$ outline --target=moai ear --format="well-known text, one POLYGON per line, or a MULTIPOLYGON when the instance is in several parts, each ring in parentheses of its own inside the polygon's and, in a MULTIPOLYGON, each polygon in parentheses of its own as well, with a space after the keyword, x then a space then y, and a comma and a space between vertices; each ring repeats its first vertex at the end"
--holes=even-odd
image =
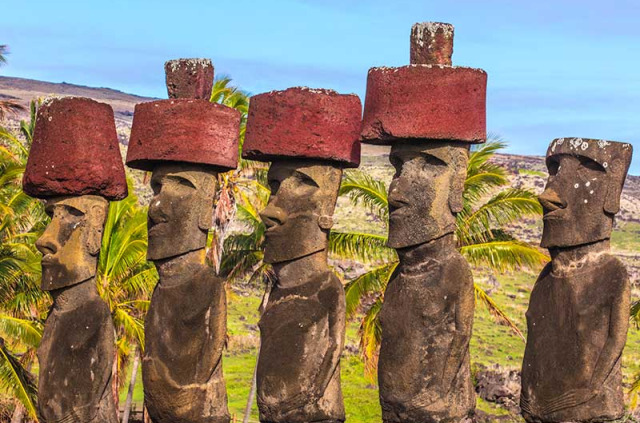
POLYGON ((462 211, 464 203, 463 200, 463 195, 467 172, 467 157, 465 152, 465 155, 460 155, 458 160, 455 164, 455 172, 452 178, 451 187, 448 200, 449 206, 452 213, 458 213, 462 211))
POLYGON ((88 224, 85 230, 88 230, 86 243, 89 254, 95 257, 100 252, 102 239, 107 210, 109 206, 97 205, 91 206, 87 215, 86 216, 86 220, 88 224))
POLYGON ((199 214, 199 228, 206 232, 211 228, 212 224, 214 208, 213 204, 214 198, 216 194, 217 176, 216 174, 207 174, 202 179, 200 190, 200 195, 202 196, 199 207, 200 207, 199 214))
POLYGON ((333 217, 329 215, 320 215, 318 219, 318 223, 319 227, 323 230, 330 230, 334 224, 333 217))
POLYGON ((624 174, 621 175, 621 172, 624 172, 624 166, 619 160, 615 160, 611 165, 611 170, 607 176, 608 180, 607 188, 607 192, 604 203, 604 210, 607 214, 614 215, 620 211, 620 199, 624 183, 624 174))

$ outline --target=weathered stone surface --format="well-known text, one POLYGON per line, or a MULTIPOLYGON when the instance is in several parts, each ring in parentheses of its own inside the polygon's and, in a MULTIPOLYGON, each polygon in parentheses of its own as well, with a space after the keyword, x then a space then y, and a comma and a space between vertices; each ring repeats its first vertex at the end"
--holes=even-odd
POLYGON ((111 106, 87 98, 67 97, 46 100, 39 108, 34 132, 34 136, 23 180, 23 189, 30 197, 45 198, 67 195, 99 195, 111 200, 119 200, 127 196, 127 187, 120 153, 113 112, 111 106))
POLYGON ((38 407, 43 422, 74 422, 83 423, 96 422, 117 423, 117 410, 111 390, 112 369, 115 352, 114 329, 109 308, 98 295, 95 278, 97 260, 108 203, 103 197, 91 196, 54 198, 47 201, 47 211, 53 218, 36 244, 42 255, 43 289, 50 290, 53 297, 53 305, 46 321, 42 338, 38 351, 39 370, 38 391, 38 407))
POLYGON ((268 175, 271 191, 270 201, 260 216, 267 227, 265 234, 265 262, 272 263, 277 278, 260 321, 261 345, 257 371, 258 404, 261 422, 285 423, 296 422, 343 422, 345 417, 340 381, 340 358, 344 345, 345 319, 345 299, 342 285, 329 268, 327 262, 328 236, 341 179, 342 170, 336 166, 330 166, 321 161, 280 159, 273 162, 268 175))
POLYGON ((147 409, 154 423, 184 423, 191 422, 224 423, 229 421, 226 390, 222 370, 222 354, 226 339, 226 301, 224 281, 216 277, 212 268, 204 263, 204 250, 184 255, 166 262, 156 262, 160 277, 159 283, 154 291, 145 323, 146 345, 143 361, 143 379, 147 409))
POLYGON ((422 23, 417 23, 412 26, 411 35, 410 64, 434 64, 451 66, 452 62, 454 31, 454 26, 448 23, 432 22, 426 22, 422 23))
POLYGON ((484 142, 486 138, 486 93, 487 73, 480 69, 434 65, 410 65, 398 68, 373 68, 369 70, 361 136, 363 142, 382 144, 388 144, 400 139, 433 139, 465 141, 472 143, 484 142))
POLYGON ((192 163, 211 166, 220 171, 226 171, 237 167, 240 114, 237 110, 221 105, 198 99, 175 99, 143 103, 136 105, 127 155, 127 166, 144 170, 151 170, 159 163, 173 162, 192 163))
POLYGON ((519 371, 502 368, 496 364, 488 368, 480 365, 474 376, 476 381, 476 391, 479 397, 486 401, 498 404, 517 415, 520 411, 519 404, 521 385, 521 379, 519 371))
POLYGON ((206 165, 168 163, 155 165, 151 180, 154 196, 151 201, 148 214, 148 258, 155 262, 159 275, 159 281, 154 291, 146 319, 145 330, 146 347, 142 364, 146 406, 154 423, 224 423, 229 421, 225 384, 222 371, 222 353, 226 338, 226 304, 224 281, 216 277, 213 269, 205 263, 205 248, 208 230, 211 226, 213 201, 216 189, 216 174, 206 165))
POLYGON ((194 58, 189 59, 179 59, 167 61, 165 65, 166 84, 169 98, 173 99, 178 98, 192 98, 203 99, 208 101, 211 95, 214 77, 214 68, 210 59, 194 58))
POLYGON ((626 340, 630 299, 630 288, 626 270, 620 261, 609 253, 609 240, 614 213, 618 212, 620 193, 631 158, 631 145, 621 143, 573 138, 553 140, 547 155, 549 177, 546 188, 539 198, 544 210, 542 245, 549 249, 552 260, 541 273, 533 289, 527 313, 528 337, 523 364, 521 402, 522 414, 528 422, 597 422, 614 420, 623 416, 624 408, 620 359, 626 340))
POLYGON ((358 167, 360 159, 360 144, 358 140, 361 122, 361 103, 358 97, 352 94, 346 95, 330 90, 297 87, 256 95, 251 98, 245 141, 243 148, 243 157, 264 161, 285 157, 334 161, 349 167, 358 167))

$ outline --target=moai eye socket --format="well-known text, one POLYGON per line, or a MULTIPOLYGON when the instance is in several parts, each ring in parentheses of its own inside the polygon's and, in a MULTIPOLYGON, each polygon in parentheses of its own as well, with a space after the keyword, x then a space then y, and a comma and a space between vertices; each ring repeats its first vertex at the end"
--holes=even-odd
POLYGON ((280 186, 280 181, 275 179, 270 179, 268 182, 268 184, 270 188, 271 194, 274 195, 276 194, 280 186))
POLYGON ((547 162, 547 166, 548 170, 550 176, 555 176, 557 173, 559 169, 560 165, 558 160, 554 158, 550 158, 547 162))

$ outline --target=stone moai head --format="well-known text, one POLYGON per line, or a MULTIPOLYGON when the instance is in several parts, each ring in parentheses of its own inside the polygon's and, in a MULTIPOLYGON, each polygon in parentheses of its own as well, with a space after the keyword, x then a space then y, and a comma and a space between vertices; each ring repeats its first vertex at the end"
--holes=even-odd
POLYGON ((544 191, 539 197, 544 213, 543 221, 544 225, 541 246, 546 248, 567 247, 586 244, 610 238, 614 215, 620 210, 620 197, 632 155, 632 146, 627 143, 592 139, 574 138, 561 138, 552 141, 547 152, 546 162, 549 173, 547 184, 544 191))
POLYGON ((251 98, 245 143, 243 149, 243 158, 272 162, 268 175, 271 194, 268 205, 261 213, 261 217, 266 226, 264 262, 279 263, 300 258, 327 248, 329 231, 333 224, 333 214, 339 190, 343 167, 358 167, 360 156, 360 145, 357 139, 360 127, 361 103, 356 95, 340 95, 334 91, 296 87, 255 96, 251 98))
POLYGON ((388 195, 390 212, 388 246, 395 248, 404 248, 430 241, 455 231, 455 216, 463 207, 463 192, 470 144, 484 142, 486 135, 486 89, 487 75, 483 70, 451 66, 454 30, 452 25, 440 23, 421 23, 413 26, 411 33, 411 65, 398 68, 373 68, 369 70, 361 138, 363 142, 391 145, 390 160, 396 170, 388 195))
POLYGON ((74 285, 95 276, 103 229, 108 209, 108 200, 120 200, 127 196, 127 188, 112 108, 108 105, 84 98, 67 97, 47 100, 39 107, 34 133, 34 137, 23 180, 24 191, 30 196, 43 199, 51 222, 35 244, 42 255, 42 289, 50 291, 74 285))
POLYGON ((218 173, 235 169, 237 165, 240 113, 232 108, 208 101, 213 81, 213 67, 207 59, 181 59, 165 63, 167 75, 167 85, 170 96, 186 95, 191 97, 156 101, 136 105, 127 157, 127 166, 152 172, 151 185, 154 195, 149 206, 148 217, 148 260, 161 260, 204 248, 211 223, 218 173))

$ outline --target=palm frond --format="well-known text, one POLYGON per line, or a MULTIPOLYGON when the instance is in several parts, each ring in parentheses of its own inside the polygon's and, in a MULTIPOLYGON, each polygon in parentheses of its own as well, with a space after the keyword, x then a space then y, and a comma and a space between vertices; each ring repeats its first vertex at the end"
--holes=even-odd
POLYGON ((29 320, 15 317, 5 313, 0 313, 0 336, 16 341, 23 346, 34 348, 39 346, 43 331, 43 323, 38 320, 29 320))
POLYGON ((365 377, 371 381, 375 381, 378 364, 379 350, 382 337, 382 329, 380 323, 379 314, 381 310, 384 299, 383 295, 379 295, 376 299, 369 309, 368 309, 363 318, 359 329, 360 337, 360 349, 364 362, 365 369, 364 370, 365 377))
POLYGON ((479 285, 474 283, 474 289, 476 300, 481 302, 486 307, 489 312, 499 323, 508 327, 526 343, 525 337, 517 326, 499 306, 495 302, 479 285))
POLYGON ((492 241, 464 246, 460 248, 460 252, 472 266, 485 266, 491 269, 499 272, 512 271, 524 268, 533 269, 537 269, 541 267, 549 261, 549 257, 538 249, 524 242, 515 240, 507 241, 492 241))
POLYGON ((396 261, 378 266, 361 275, 348 283, 345 287, 346 305, 346 314, 348 318, 353 316, 357 311, 366 296, 375 295, 379 297, 383 294, 390 279, 398 264, 396 261))
POLYGON ((343 258, 360 261, 364 263, 376 262, 381 260, 392 261, 398 260, 395 250, 386 246, 387 238, 384 236, 366 233, 350 232, 331 231, 329 237, 329 253, 339 258, 343 258))
POLYGON ((37 390, 34 378, 29 371, 24 368, 17 357, 13 353, 9 351, 5 345, 4 340, 0 337, 0 389, 10 392, 25 408, 28 414, 33 420, 37 421, 36 405, 37 399, 37 390))
POLYGON ((388 215, 387 187, 383 181, 376 180, 365 172, 355 170, 345 172, 339 191, 340 196, 348 196, 354 205, 363 205, 372 213, 385 223, 388 215))

